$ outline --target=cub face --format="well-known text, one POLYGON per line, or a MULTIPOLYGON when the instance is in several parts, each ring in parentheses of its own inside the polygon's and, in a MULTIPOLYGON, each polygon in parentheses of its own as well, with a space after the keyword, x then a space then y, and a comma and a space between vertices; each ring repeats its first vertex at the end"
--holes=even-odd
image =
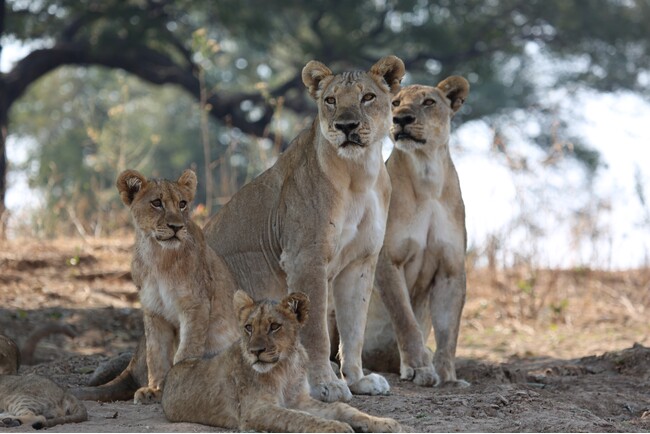
POLYGON ((379 60, 368 72, 358 71, 333 75, 328 67, 317 61, 310 61, 302 71, 303 82, 318 105, 319 126, 322 134, 337 151, 340 156, 346 158, 357 158, 365 154, 365 149, 373 145, 378 146, 380 141, 389 133, 391 122, 390 102, 392 95, 399 90, 399 84, 405 72, 403 61, 394 56, 388 56, 379 60))
POLYGON ((116 185, 122 200, 130 208, 135 226, 147 236, 156 240, 162 247, 174 249, 179 247, 188 238, 187 225, 190 218, 190 205, 195 195, 197 184, 196 174, 188 168, 179 178, 176 182, 156 179, 148 180, 136 170, 127 170, 121 173, 116 181, 116 185))
POLYGON ((239 290, 235 294, 233 300, 234 307, 237 314, 242 337, 241 348, 245 361, 249 363, 253 369, 260 373, 270 372, 278 363, 287 358, 293 353, 299 344, 299 333, 307 318, 309 301, 305 294, 298 292, 290 294, 279 302, 267 301, 256 302, 243 291, 239 290))
POLYGON ((440 83, 435 87, 420 85, 413 85, 405 87, 393 98, 392 105, 393 125, 391 131, 396 147, 403 150, 414 150, 444 144, 449 136, 450 132, 450 121, 453 116, 462 106, 469 93, 469 83, 463 77, 451 76, 440 83))

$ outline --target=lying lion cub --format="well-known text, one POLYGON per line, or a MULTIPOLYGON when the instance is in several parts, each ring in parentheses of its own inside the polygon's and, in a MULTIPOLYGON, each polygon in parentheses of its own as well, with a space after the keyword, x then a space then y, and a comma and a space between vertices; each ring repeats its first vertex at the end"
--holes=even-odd
POLYGON ((234 308, 238 315, 242 338, 222 354, 209 358, 195 358, 178 363, 169 371, 162 400, 163 411, 169 420, 199 423, 233 429, 278 432, 351 432, 355 430, 365 432, 398 432, 402 428, 396 420, 370 416, 344 403, 325 403, 311 398, 306 369, 308 362, 306 351, 300 342, 299 333, 307 319, 309 301, 304 293, 292 293, 279 302, 265 301, 255 302, 244 291, 236 291, 233 302, 234 308))
MULTIPOLYGON (((65 389, 61 387, 49 379, 35 374, 21 375, 16 375, 20 362, 20 352, 15 342, 4 335, 0 335, 0 428, 12 427, 29 424, 36 429, 67 423, 77 423, 87 420, 87 411, 83 404, 65 389)), ((41 334, 49 334, 45 332, 41 334)))
POLYGON ((469 92, 469 84, 463 77, 451 76, 434 87, 415 85, 403 88, 393 100, 393 135, 395 147, 387 163, 393 189, 384 244, 379 257, 376 274, 376 286, 369 311, 363 354, 363 365, 372 370, 400 372, 402 378, 426 386, 442 383, 447 385, 468 386, 466 382, 456 378, 454 361, 461 315, 466 295, 465 258, 466 241, 465 214, 458 176, 451 158, 449 147, 450 120, 463 104, 469 92), (432 325, 435 333, 436 350, 433 362, 426 344, 432 325))
POLYGON ((119 175, 116 184, 123 202, 130 207, 136 232, 132 269, 133 281, 139 289, 143 311, 146 346, 146 369, 142 367, 142 345, 129 366, 116 381, 128 380, 122 389, 110 383, 104 387, 77 389, 74 394, 84 399, 116 399, 133 385, 142 386, 134 393, 135 403, 149 403, 159 401, 162 393, 164 377, 172 365, 186 358, 221 352, 239 337, 230 299, 236 286, 225 263, 206 243, 201 228, 190 219, 190 205, 196 192, 197 180, 195 173, 190 170, 184 171, 177 181, 150 179, 133 170, 126 170, 119 175), (148 385, 138 384, 138 373, 148 369, 148 385))

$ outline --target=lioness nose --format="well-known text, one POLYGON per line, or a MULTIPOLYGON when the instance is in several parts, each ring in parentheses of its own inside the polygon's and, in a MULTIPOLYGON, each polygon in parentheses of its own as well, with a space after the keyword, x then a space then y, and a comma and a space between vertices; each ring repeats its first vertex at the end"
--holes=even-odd
POLYGON ((174 231, 174 233, 176 233, 181 230, 184 226, 183 224, 167 224, 168 227, 174 231))
POLYGON ((359 127, 359 122, 349 121, 347 122, 339 122, 335 123, 335 128, 341 131, 347 136, 354 130, 359 127))
POLYGON ((404 126, 414 122, 415 121, 415 117, 411 115, 400 115, 402 116, 397 116, 393 117, 393 123, 401 126, 404 127, 404 126))

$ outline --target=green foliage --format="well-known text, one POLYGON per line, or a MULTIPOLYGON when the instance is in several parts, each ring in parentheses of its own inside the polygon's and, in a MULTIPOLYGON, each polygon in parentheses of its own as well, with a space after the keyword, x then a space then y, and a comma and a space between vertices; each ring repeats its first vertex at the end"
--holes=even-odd
MULTIPOLYGON (((646 1, 486 0, 368 0, 353 2, 338 0, 223 0, 215 1, 81 0, 7 0, 3 40, 29 44, 35 49, 68 44, 86 50, 111 69, 78 67, 59 69, 36 82, 11 109, 9 132, 32 144, 32 161, 28 166, 32 184, 45 192, 51 222, 44 227, 50 231, 65 218, 94 222, 77 231, 97 232, 109 227, 122 207, 117 201, 113 185, 116 174, 125 167, 135 168, 153 176, 175 177, 184 168, 192 166, 203 180, 205 164, 201 139, 210 141, 210 162, 217 185, 214 199, 222 203, 232 192, 271 163, 280 143, 248 136, 246 127, 261 119, 272 119, 260 135, 290 139, 316 109, 307 101, 299 75, 304 64, 315 57, 335 69, 367 68, 381 56, 394 53, 405 61, 408 73, 404 83, 434 84, 452 73, 466 76, 472 85, 471 97, 459 115, 462 120, 483 119, 498 128, 515 110, 523 110, 538 122, 540 133, 530 138, 550 153, 561 144, 570 143, 575 156, 594 174, 599 162, 599 155, 568 133, 568 121, 559 118, 542 94, 563 86, 588 87, 609 92, 624 89, 647 93, 650 65, 650 4, 646 1), (213 113, 208 131, 202 135, 198 94, 187 80, 200 78, 213 103, 225 103, 226 111, 213 113), (532 43, 546 59, 559 65, 542 87, 529 51, 532 43), (173 83, 183 87, 153 87, 121 71, 121 67, 155 84, 173 83), (241 110, 247 119, 231 129, 234 110, 241 110), (75 198, 76 209, 70 209, 70 198, 75 198), (149 63, 159 67, 146 70, 149 63)), ((205 202, 205 185, 200 185, 198 202, 205 202)))

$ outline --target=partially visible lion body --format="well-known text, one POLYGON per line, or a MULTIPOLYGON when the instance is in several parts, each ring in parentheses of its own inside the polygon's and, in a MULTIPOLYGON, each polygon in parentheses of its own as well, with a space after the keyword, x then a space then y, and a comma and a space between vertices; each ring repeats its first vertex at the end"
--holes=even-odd
POLYGON ((376 374, 364 375, 360 364, 366 315, 377 257, 383 241, 390 191, 390 181, 381 156, 381 143, 389 135, 391 90, 396 91, 404 71, 402 61, 393 56, 382 59, 368 71, 333 75, 325 65, 312 61, 303 68, 303 81, 318 104, 319 114, 310 128, 299 135, 273 166, 241 189, 204 227, 208 243, 227 261, 240 287, 255 297, 281 298, 289 291, 300 291, 308 294, 312 304, 312 315, 302 332, 302 340, 310 357, 309 378, 313 396, 326 401, 351 399, 350 393, 373 394, 387 393, 390 387, 384 378, 376 374), (330 348, 326 317, 331 309, 335 309, 338 328, 341 332, 341 372, 345 382, 338 379, 329 364, 330 348))
POLYGON ((188 359, 174 366, 169 373, 162 402, 165 415, 171 421, 193 422, 233 429, 275 432, 352 432, 352 428, 363 431, 385 432, 399 431, 400 425, 394 420, 367 415, 344 403, 324 403, 311 398, 306 369, 308 362, 306 351, 300 343, 299 332, 308 315, 308 299, 303 293, 294 293, 284 297, 279 303, 267 301, 255 302, 241 290, 234 297, 235 310, 239 313, 241 339, 223 353, 211 358, 188 359))
POLYGON ((138 288, 144 315, 145 344, 141 343, 130 364, 119 377, 106 385, 75 390, 75 394, 81 398, 102 400, 121 399, 134 387, 139 387, 134 396, 135 403, 146 403, 160 401, 165 376, 172 365, 186 358, 215 354, 225 349, 239 337, 231 301, 235 283, 225 263, 206 243, 201 228, 192 221, 189 215, 190 205, 196 190, 196 174, 187 169, 176 182, 165 180, 148 180, 137 171, 127 170, 118 177, 117 186, 123 201, 130 208, 136 231, 132 268, 133 281, 138 288), (147 381, 143 384, 143 372, 147 372, 147 381))
POLYGON ((469 84, 461 77, 450 77, 435 87, 416 85, 403 88, 393 101, 393 135, 395 147, 387 163, 393 189, 384 244, 379 258, 376 275, 376 286, 370 307, 363 354, 364 366, 380 371, 399 372, 402 379, 411 380, 420 385, 449 384, 465 386, 466 382, 457 380, 454 361, 461 315, 466 295, 465 260, 466 239, 465 214, 459 181, 449 150, 450 121, 453 115, 462 105, 469 91, 469 84), (426 345, 433 324, 437 348, 433 359, 426 345))
MULTIPOLYGON (((38 429, 68 423, 77 423, 87 420, 87 412, 85 406, 75 397, 64 388, 47 378, 34 374, 16 375, 20 364, 21 355, 17 344, 10 338, 0 334, 0 428, 28 425, 38 429)), ((34 347, 39 339, 49 334, 63 332, 69 335, 73 334, 72 329, 66 326, 55 325, 49 330, 45 328, 37 329, 27 340, 30 347, 34 347)))

